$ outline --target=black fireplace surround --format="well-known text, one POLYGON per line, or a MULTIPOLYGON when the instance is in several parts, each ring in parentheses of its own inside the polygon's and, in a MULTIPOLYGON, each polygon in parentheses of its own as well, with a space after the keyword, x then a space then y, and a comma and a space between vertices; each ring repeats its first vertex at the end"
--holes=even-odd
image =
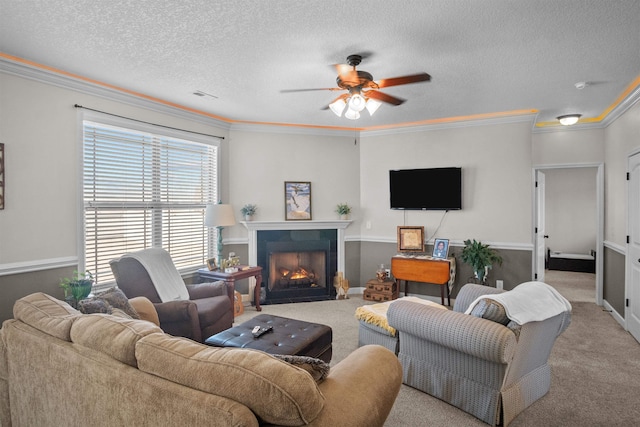
MULTIPOLYGON (((335 298, 336 291, 333 285, 333 279, 337 270, 337 230, 332 229, 320 230, 258 230, 257 235, 257 264, 262 267, 263 290, 264 302, 261 297, 261 304, 287 303, 326 300, 335 298), (314 271, 314 281, 292 281, 284 285, 279 284, 282 280, 274 271, 271 261, 272 254, 302 252, 302 259, 311 254, 324 256, 324 260, 314 265, 321 265, 324 271, 314 271)), ((300 267, 311 267, 308 265, 300 267)))

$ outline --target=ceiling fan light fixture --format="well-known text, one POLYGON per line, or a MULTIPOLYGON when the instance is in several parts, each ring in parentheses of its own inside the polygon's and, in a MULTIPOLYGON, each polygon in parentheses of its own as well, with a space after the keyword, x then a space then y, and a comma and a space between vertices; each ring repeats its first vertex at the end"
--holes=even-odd
POLYGON ((557 118, 562 125, 567 126, 573 125, 577 123, 579 120, 581 116, 581 114, 570 114, 566 115, 558 116, 557 118))
POLYGON ((349 104, 349 108, 354 111, 359 112, 363 110, 365 108, 366 104, 366 100, 359 94, 355 94, 350 97, 349 104))
POLYGON ((356 120, 360 118, 360 113, 350 108, 349 107, 345 113, 345 118, 352 120, 356 120))
POLYGON ((368 99, 366 104, 366 108, 371 116, 373 116, 373 115, 382 104, 382 103, 376 100, 372 99, 368 99))
POLYGON ((339 117, 341 117, 343 111, 344 111, 346 104, 344 100, 342 99, 338 99, 329 105, 329 108, 339 117))

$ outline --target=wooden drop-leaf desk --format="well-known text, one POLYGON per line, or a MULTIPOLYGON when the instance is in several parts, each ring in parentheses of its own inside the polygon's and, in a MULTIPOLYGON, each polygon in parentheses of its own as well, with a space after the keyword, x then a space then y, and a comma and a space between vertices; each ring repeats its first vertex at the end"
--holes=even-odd
POLYGON ((450 307, 450 292, 449 288, 450 272, 450 260, 432 258, 404 257, 399 256, 391 258, 391 273, 393 277, 399 281, 405 280, 405 286, 404 291, 405 297, 409 292, 409 281, 440 285, 441 289, 441 304, 445 305, 444 299, 446 294, 448 304, 450 307))

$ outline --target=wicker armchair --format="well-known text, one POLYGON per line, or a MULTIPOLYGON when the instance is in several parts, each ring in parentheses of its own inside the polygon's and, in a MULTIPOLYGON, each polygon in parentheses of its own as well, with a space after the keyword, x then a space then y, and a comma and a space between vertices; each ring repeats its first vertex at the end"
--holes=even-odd
POLYGON ((556 338, 569 326, 571 315, 570 310, 545 320, 526 323, 519 328, 519 335, 505 325, 463 313, 478 296, 504 292, 487 286, 468 284, 460 290, 452 311, 435 309, 428 306, 399 300, 390 305, 387 315, 389 325, 397 329, 399 336, 399 359, 403 367, 403 382, 455 406, 491 425, 507 425, 521 412, 548 392, 550 388, 551 377, 548 359, 556 338))
POLYGON ((224 281, 191 285, 185 285, 168 252, 158 248, 152 248, 130 253, 109 262, 118 286, 128 298, 142 296, 147 298, 154 304, 160 321, 160 327, 168 334, 189 338, 201 342, 213 335, 232 327, 234 316, 230 293, 224 281), (160 295, 164 295, 158 281, 168 281, 173 289, 178 289, 181 296, 163 300, 160 295))

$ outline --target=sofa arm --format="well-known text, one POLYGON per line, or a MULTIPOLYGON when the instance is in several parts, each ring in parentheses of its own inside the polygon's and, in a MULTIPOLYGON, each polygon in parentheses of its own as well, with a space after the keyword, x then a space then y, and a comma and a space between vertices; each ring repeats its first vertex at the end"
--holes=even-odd
POLYGON ((461 313, 437 309, 427 306, 406 301, 396 301, 390 305, 387 315, 389 325, 398 330, 401 344, 402 346, 402 334, 407 334, 489 361, 501 363, 507 363, 513 358, 517 342, 513 332, 501 324, 461 313))
POLYGON ((318 387, 325 397, 324 409, 320 413, 318 417, 311 422, 309 426, 382 426, 391 410, 400 389, 402 381, 402 368, 394 353, 379 345, 366 345, 357 349, 337 364, 331 367, 329 375, 318 387))
POLYGON ((160 328, 166 333, 171 335, 187 337, 202 343, 202 335, 198 313, 197 305, 193 301, 185 300, 178 300, 162 303, 154 303, 160 323, 160 328))
POLYGON ((214 282, 211 282, 189 285, 186 286, 191 300, 201 299, 216 296, 227 295, 227 287, 225 281, 218 281, 214 282))

